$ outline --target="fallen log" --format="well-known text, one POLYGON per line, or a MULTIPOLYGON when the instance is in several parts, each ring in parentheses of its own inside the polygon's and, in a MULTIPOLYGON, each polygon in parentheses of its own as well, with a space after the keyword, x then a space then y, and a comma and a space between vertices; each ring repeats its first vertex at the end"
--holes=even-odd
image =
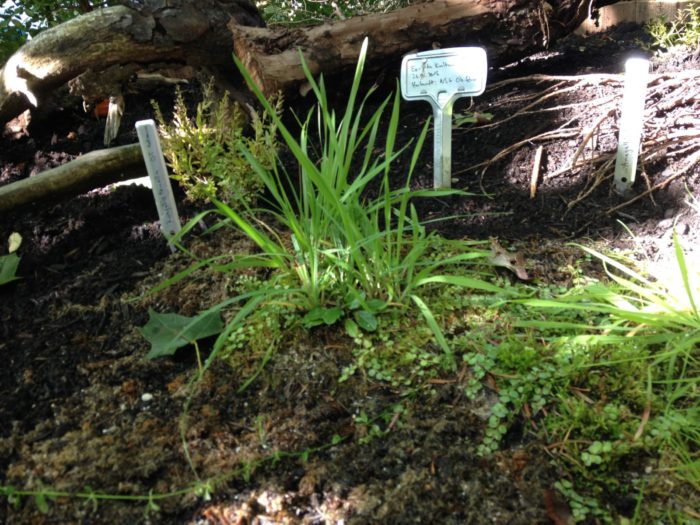
POLYGON ((371 80, 384 71, 397 77, 402 56, 410 52, 439 48, 474 45, 486 48, 490 65, 502 65, 545 49, 554 41, 574 31, 586 19, 593 4, 591 0, 477 0, 434 0, 418 3, 389 13, 365 15, 312 27, 290 28, 241 27, 231 21, 229 28, 233 36, 235 54, 246 66, 261 89, 268 95, 300 86, 305 79, 299 56, 300 50, 313 74, 322 73, 335 79, 344 75, 351 77, 362 40, 367 36, 370 44, 365 70, 371 80))
POLYGON ((222 61, 231 69, 232 41, 226 25, 232 20, 241 25, 264 25, 263 19, 249 0, 153 0, 148 2, 132 2, 133 8, 122 5, 94 10, 45 31, 30 40, 11 56, 0 71, 0 122, 7 122, 29 108, 38 106, 58 87, 74 80, 73 93, 87 98, 105 98, 129 89, 128 85, 139 68, 154 73, 148 66, 154 64, 159 68, 169 69, 187 65, 220 69, 222 61))
MULTIPOLYGON (((247 89, 236 74, 230 54, 234 51, 268 95, 283 90, 288 96, 299 91, 304 78, 298 51, 302 52, 313 73, 321 73, 336 80, 338 88, 354 67, 362 40, 368 35, 370 44, 365 78, 371 82, 386 73, 389 78, 398 76, 401 57, 406 53, 440 47, 474 45, 486 47, 490 65, 500 65, 547 48, 552 42, 574 31, 596 6, 613 3, 617 0, 427 0, 390 13, 368 15, 307 28, 265 28, 263 19, 249 0, 154 0, 96 10, 44 32, 20 48, 0 71, 0 123, 9 121, 26 109, 38 105, 59 85, 70 83, 74 93, 86 98, 113 95, 126 91, 140 69, 189 67, 216 74, 238 101, 247 89)), ((61 192, 74 194, 126 177, 123 173, 141 169, 142 161, 136 144, 119 153, 119 148, 89 154, 63 167, 0 189, 0 212, 61 192)))
POLYGON ((233 51, 251 70, 266 92, 294 92, 303 79, 297 49, 302 50, 313 72, 340 78, 353 68, 362 40, 368 35, 371 43, 366 70, 370 83, 373 71, 397 75, 401 56, 409 52, 440 47, 478 45, 486 47, 490 64, 502 64, 545 49, 554 41, 576 29, 596 6, 612 3, 617 0, 428 0, 385 14, 372 14, 307 28, 266 28, 261 16, 249 0, 152 0, 96 10, 48 30, 29 41, 12 56, 0 71, 0 122, 7 122, 29 108, 37 105, 56 88, 70 81, 74 93, 84 96, 104 98, 129 89, 129 83, 140 68, 156 74, 157 70, 187 65, 217 76, 239 101, 245 89, 235 71, 230 57, 233 51))
POLYGON ((55 203, 58 199, 77 195, 86 191, 113 183, 147 175, 139 143, 114 148, 98 150, 83 155, 72 161, 58 167, 44 171, 34 176, 0 187, 0 213, 13 210, 34 202, 50 200, 55 203))

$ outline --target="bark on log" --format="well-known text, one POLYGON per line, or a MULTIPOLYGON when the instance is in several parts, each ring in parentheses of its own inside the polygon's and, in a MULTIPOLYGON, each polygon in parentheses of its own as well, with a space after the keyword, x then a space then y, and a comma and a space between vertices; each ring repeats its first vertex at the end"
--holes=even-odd
POLYGON ((94 80, 80 87, 87 89, 100 89, 101 93, 79 93, 103 98, 121 89, 133 72, 133 64, 161 63, 163 67, 188 64, 216 67, 221 64, 232 70, 231 55, 233 48, 227 24, 234 21, 236 25, 264 25, 263 19, 249 0, 151 0, 144 2, 132 2, 140 8, 117 6, 95 10, 41 33, 18 50, 0 70, 0 122, 6 122, 33 106, 55 89, 80 75, 86 75, 94 80), (103 71, 125 65, 121 77, 118 71, 102 76, 103 71))
POLYGON ((70 162, 28 178, 0 187, 0 213, 11 211, 33 202, 48 200, 55 201, 62 197, 73 196, 105 185, 147 175, 139 143, 115 148, 99 150, 88 153, 70 162))
POLYGON ((119 90, 139 65, 158 63, 160 69, 185 64, 234 73, 230 55, 234 51, 252 71, 267 93, 295 88, 304 80, 296 49, 302 49, 313 71, 339 77, 353 68, 362 39, 369 35, 371 44, 366 71, 386 71, 397 75, 401 55, 414 50, 478 44, 487 48, 490 64, 501 64, 546 48, 550 43, 574 30, 596 6, 612 3, 618 0, 429 0, 386 14, 372 14, 310 28, 294 29, 267 29, 261 16, 249 0, 131 0, 132 7, 120 6, 96 10, 42 33, 22 47, 0 71, 0 122, 6 122, 37 103, 56 87, 80 76, 74 87, 80 94, 105 97, 119 90))
POLYGON ((554 41, 574 31, 588 17, 591 0, 436 0, 416 4, 385 14, 371 14, 309 28, 257 28, 229 25, 234 41, 235 53, 252 73, 253 77, 267 95, 287 90, 305 81, 298 50, 302 51, 312 72, 341 76, 352 71, 355 65, 361 42, 368 35, 370 44, 366 72, 390 71, 392 76, 398 76, 401 56, 409 52, 429 49, 473 45, 486 47, 489 64, 501 65, 545 49, 554 41))
MULTIPOLYGON (((490 64, 497 65, 546 49, 550 43, 575 30, 596 6, 613 3, 617 0, 427 0, 387 14, 373 14, 309 28, 291 29, 268 29, 250 0, 132 0, 132 6, 117 6, 93 11, 39 35, 16 52, 0 71, 0 122, 6 122, 40 101, 43 96, 69 80, 82 95, 106 96, 124 88, 124 84, 142 65, 149 64, 164 69, 188 64, 195 67, 219 68, 234 73, 231 56, 234 49, 266 93, 288 92, 305 81, 297 50, 302 51, 312 71, 339 79, 354 68, 361 42, 367 35, 371 41, 366 72, 385 72, 398 77, 401 56, 409 52, 439 47, 478 45, 486 48, 490 64)), ((138 146, 130 146, 120 154, 117 149, 91 153, 63 167, 0 189, 0 211, 57 193, 77 193, 125 177, 114 172, 126 172, 142 162, 138 146), (96 173, 91 168, 96 157, 102 165, 96 173)))

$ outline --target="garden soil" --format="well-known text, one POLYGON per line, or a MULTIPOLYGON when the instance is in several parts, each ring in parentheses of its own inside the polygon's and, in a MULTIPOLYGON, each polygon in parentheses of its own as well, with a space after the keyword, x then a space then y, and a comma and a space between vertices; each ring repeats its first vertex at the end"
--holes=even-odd
MULTIPOLYGON (((236 372, 224 362, 215 363, 190 400, 188 384, 197 366, 194 349, 184 347, 171 358, 144 360, 150 346, 137 329, 148 321, 148 310, 192 315, 226 297, 226 275, 200 274, 154 295, 146 292, 192 262, 184 253, 171 254, 159 232, 153 197, 146 187, 129 185, 97 189, 64 201, 37 204, 0 216, 2 251, 11 232, 21 233, 19 280, 0 287, 0 486, 62 493, 48 499, 0 497, 0 522, 10 524, 328 524, 483 524, 569 523, 568 509, 552 487, 562 477, 538 433, 537 422, 521 416, 497 453, 487 458, 476 455, 492 399, 466 399, 467 369, 427 382, 406 398, 390 386, 355 374, 342 383, 337 380, 352 358, 351 342, 336 330, 317 329, 301 334, 274 355, 244 391, 238 389, 257 369, 265 350, 248 352, 236 372), (364 415, 376 419, 378 429, 357 421, 364 415), (113 495, 95 502, 92 493, 113 495)), ((644 36, 637 26, 625 26, 591 37, 571 35, 550 51, 489 72, 489 88, 483 96, 458 102, 455 114, 470 117, 453 131, 453 186, 472 194, 416 202, 423 219, 450 218, 433 226, 449 238, 494 239, 523 257, 530 280, 567 285, 582 252, 566 243, 583 239, 630 250, 636 244, 651 260, 665 264, 674 228, 697 262, 700 215, 688 205, 689 193, 700 196, 699 138, 700 63, 693 53, 655 59, 645 130, 645 160, 632 190, 623 196, 613 191, 611 175, 622 85, 616 76, 644 36)), ((103 123, 83 114, 76 100, 34 120, 25 135, 3 137, 0 153, 0 184, 11 183, 99 147, 103 123)), ((236 233, 192 234, 186 245, 198 258, 252 247, 236 233)), ((152 117, 149 97, 171 104, 171 91, 127 97, 127 113, 118 144, 134 143, 133 121, 152 117)), ((398 144, 415 139, 431 112, 426 102, 403 103, 398 144)), ((426 144, 410 186, 424 189, 432 185, 432 148, 426 144)), ((630 517, 636 502, 631 496, 606 503, 630 517)), ((177 192, 178 204, 184 220, 199 211, 177 192)), ((399 184, 409 162, 405 158, 392 175, 399 184)), ((199 349, 206 356, 212 341, 203 341, 199 349)), ((515 280, 519 277, 503 269, 500 277, 515 280)), ((600 273, 598 265, 589 261, 587 270, 600 273)))

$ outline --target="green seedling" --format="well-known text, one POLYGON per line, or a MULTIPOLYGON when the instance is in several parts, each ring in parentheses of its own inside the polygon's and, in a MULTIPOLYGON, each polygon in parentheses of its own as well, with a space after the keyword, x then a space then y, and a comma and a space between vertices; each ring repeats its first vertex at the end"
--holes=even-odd
POLYGON ((14 232, 9 236, 8 243, 8 254, 6 255, 0 256, 0 286, 18 279, 19 278, 16 274, 20 259, 20 257, 15 253, 19 248, 23 239, 19 233, 14 232))
MULTIPOLYGON (((239 152, 239 146, 244 145, 259 162, 269 168, 275 161, 277 152, 276 129, 267 112, 259 115, 252 111, 249 124, 237 103, 230 101, 227 94, 217 97, 212 82, 203 86, 202 101, 198 103, 194 115, 190 115, 182 92, 177 88, 172 122, 167 122, 157 104, 153 103, 164 153, 172 172, 172 178, 180 184, 191 201, 205 201, 213 197, 237 206, 241 201, 256 202, 262 188, 262 182, 256 177, 251 177, 249 165, 239 152)), ((281 112, 282 99, 278 96, 273 111, 281 112)))
POLYGON ((148 360, 171 355, 179 348, 189 344, 194 345, 196 353, 199 370, 203 369, 200 352, 197 340, 220 333, 224 327, 219 310, 208 310, 194 317, 188 317, 176 314, 160 314, 149 308, 149 322, 139 329, 141 333, 151 344, 151 349, 146 356, 148 360))
POLYGON ((323 325, 333 325, 344 318, 344 328, 350 337, 359 337, 361 329, 367 332, 376 332, 379 323, 377 315, 387 308, 387 303, 380 299, 373 299, 365 300, 364 295, 360 294, 347 300, 343 307, 336 306, 330 307, 318 306, 310 310, 302 319, 303 325, 307 328, 323 325))

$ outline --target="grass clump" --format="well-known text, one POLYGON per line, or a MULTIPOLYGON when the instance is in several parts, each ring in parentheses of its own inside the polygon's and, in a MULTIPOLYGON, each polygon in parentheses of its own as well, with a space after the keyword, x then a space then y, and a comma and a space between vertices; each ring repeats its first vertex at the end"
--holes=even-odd
MULTIPOLYGON (((636 523, 677 522, 682 513, 654 504, 644 505, 644 499, 666 498, 667 482, 692 495, 700 489, 700 388, 700 317, 698 311, 700 292, 700 274, 688 266, 678 238, 674 235, 676 269, 651 277, 618 260, 586 247, 582 249, 604 262, 610 282, 593 282, 576 288, 551 300, 530 299, 524 303, 547 311, 546 321, 521 321, 520 326, 537 327, 568 362, 566 389, 558 389, 556 402, 551 404, 543 428, 557 457, 574 478, 563 492, 582 494, 615 504, 634 495, 639 498, 635 512, 636 523), (620 475, 631 470, 637 472, 636 476, 620 475)), ((600 516, 600 508, 590 515, 600 516)))
MULTIPOLYGON (((254 242, 259 251, 251 255, 226 255, 196 264, 228 272, 264 272, 266 278, 249 280, 239 294, 212 309, 239 308, 217 340, 210 360, 248 347, 260 330, 249 330, 245 326, 264 327, 263 333, 278 334, 296 326, 305 329, 336 325, 364 348, 358 367, 364 371, 367 362, 376 362, 386 345, 366 341, 386 339, 399 317, 427 328, 429 346, 441 356, 436 361, 453 370, 458 363, 429 304, 437 289, 454 287, 498 294, 506 291, 476 274, 474 262, 487 258, 490 254, 473 242, 449 242, 424 227, 411 200, 459 192, 455 190, 410 191, 410 179, 429 127, 427 122, 413 147, 407 181, 398 188, 391 188, 389 176, 393 163, 406 148, 395 149, 395 141, 399 119, 399 94, 388 97, 366 117, 365 104, 372 90, 360 101, 358 94, 367 45, 365 40, 344 113, 340 117, 330 105, 322 77, 318 83, 306 68, 306 74, 318 104, 302 122, 298 139, 285 127, 272 103, 265 99, 241 64, 236 63, 299 167, 291 176, 279 162, 263 163, 245 142, 237 144, 242 158, 253 168, 249 177, 258 179, 265 189, 262 209, 241 198, 237 208, 214 198, 215 209, 193 218, 180 232, 184 235, 205 216, 213 213, 220 219, 212 231, 231 226, 254 242), (390 110, 383 147, 377 143, 385 110, 390 110)), ((426 338, 421 334, 420 345, 425 346, 426 338)), ((266 350, 263 362, 271 357, 266 350)))
MULTIPOLYGON (((301 123, 301 132, 298 141, 276 116, 272 117, 299 169, 298 182, 277 163, 267 168, 244 146, 241 151, 263 183, 269 196, 266 213, 281 230, 262 225, 258 219, 260 211, 248 206, 241 213, 220 202, 216 202, 218 211, 227 223, 241 230, 257 244, 261 251, 255 263, 276 270, 260 293, 281 293, 299 314, 301 324, 306 327, 341 325, 350 337, 359 338, 362 333, 374 333, 380 328, 379 316, 392 311, 416 312, 430 328, 439 347, 449 356, 451 351, 422 293, 433 287, 450 285, 497 293, 502 289, 481 279, 453 270, 488 254, 473 248, 473 243, 461 243, 462 252, 449 257, 436 256, 442 241, 437 234, 428 232, 418 217, 412 199, 446 192, 412 192, 408 185, 428 129, 426 125, 421 132, 413 150, 405 184, 397 189, 390 187, 389 175, 392 164, 405 148, 395 150, 400 101, 398 93, 386 99, 364 120, 365 104, 372 90, 360 102, 358 92, 367 46, 364 42, 344 114, 340 118, 329 103, 323 79, 317 83, 304 63, 308 80, 317 101, 317 108, 301 123), (378 148, 377 139, 383 114, 391 107, 384 148, 378 148), (369 197, 367 191, 371 184, 379 188, 376 197, 369 197)), ((272 106, 263 96, 241 64, 236 63, 266 111, 272 115, 272 106)))
MULTIPOLYGON (((276 126, 268 113, 264 113, 260 116, 252 111, 250 132, 246 131, 248 121, 237 103, 230 101, 227 93, 217 98, 213 89, 213 82, 203 86, 202 100, 197 104, 194 117, 190 117, 182 91, 177 88, 172 122, 168 124, 158 104, 153 103, 165 156, 172 171, 171 177, 179 182, 189 199, 197 202, 215 198, 237 206, 240 202, 254 203, 262 188, 262 182, 256 177, 251 177, 248 163, 238 149, 243 145, 264 166, 270 168, 275 161, 277 150, 276 126)), ((269 110, 276 113, 281 111, 282 98, 279 97, 269 110)))

